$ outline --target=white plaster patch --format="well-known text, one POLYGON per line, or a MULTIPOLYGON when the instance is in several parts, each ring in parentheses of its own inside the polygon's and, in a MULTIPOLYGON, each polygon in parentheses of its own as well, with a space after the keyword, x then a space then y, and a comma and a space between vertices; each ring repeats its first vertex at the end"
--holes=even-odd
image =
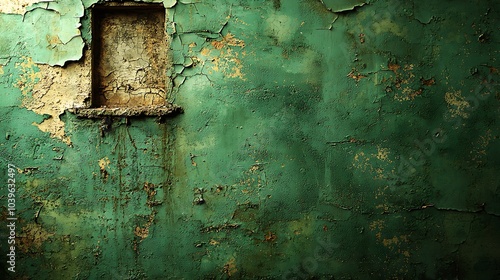
POLYGON ((71 145, 71 140, 65 131, 65 124, 60 118, 66 109, 86 107, 86 99, 90 96, 91 86, 90 58, 88 51, 83 62, 69 64, 65 67, 53 67, 46 65, 37 65, 29 58, 24 62, 16 66, 26 74, 21 75, 22 79, 19 80, 17 86, 21 89, 24 98, 22 104, 22 106, 40 115, 50 115, 50 117, 39 124, 34 123, 41 131, 50 133, 51 137, 59 139, 68 145, 71 145), (39 73, 33 70, 35 66, 39 68, 39 73), (31 95, 27 94, 32 91, 31 95))
POLYGON ((23 14, 26 12, 26 8, 36 3, 48 2, 52 2, 54 0, 3 0, 0 6, 0 13, 13 14, 23 14))

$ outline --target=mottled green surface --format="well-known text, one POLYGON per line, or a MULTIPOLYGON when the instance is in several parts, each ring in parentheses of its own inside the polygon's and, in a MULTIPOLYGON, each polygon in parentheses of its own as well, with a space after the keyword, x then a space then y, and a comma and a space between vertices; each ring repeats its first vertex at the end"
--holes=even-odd
MULTIPOLYGON (((32 58, 35 63, 66 64, 81 57, 83 42, 90 47, 89 8, 95 1, 64 0, 47 10, 39 3, 24 15, 0 14, 0 88, 1 210, 5 212, 7 163, 17 165, 17 273, 7 272, 5 214, 1 217, 0 274, 19 279, 214 279, 491 279, 500 278, 500 194, 499 63, 500 5, 498 1, 367 1, 318 1, 314 0, 260 1, 217 0, 181 1, 167 11, 167 29, 172 38, 174 92, 169 99, 184 108, 185 113, 159 124, 154 118, 115 119, 102 138, 99 120, 80 119, 70 113, 61 114, 67 136, 71 138, 71 146, 32 125, 50 117, 26 109, 22 104, 40 78, 27 79, 20 64, 32 58), (42 40, 56 34, 62 43, 52 47, 42 40), (81 36, 74 36, 79 21, 81 36)), ((169 7, 174 1, 162 1, 169 7)))

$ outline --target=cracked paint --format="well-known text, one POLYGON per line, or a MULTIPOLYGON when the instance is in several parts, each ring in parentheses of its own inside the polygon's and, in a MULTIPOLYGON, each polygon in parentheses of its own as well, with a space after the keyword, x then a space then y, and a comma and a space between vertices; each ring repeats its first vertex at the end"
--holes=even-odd
POLYGON ((109 12, 104 8, 97 10, 94 15, 95 19, 95 25, 99 27, 98 34, 94 34, 100 44, 95 44, 93 59, 95 59, 96 83, 93 94, 98 94, 97 107, 130 107, 164 105, 170 89, 170 83, 165 74, 170 67, 170 61, 167 50, 170 40, 166 35, 164 29, 164 11, 156 6, 154 10, 150 10, 147 14, 130 11, 121 11, 109 12))
POLYGON ((355 8, 364 6, 367 2, 368 1, 352 0, 320 0, 323 5, 333 12, 339 13, 354 10, 355 8))
MULTIPOLYGON (((159 98, 145 103, 167 100, 168 105, 92 108, 92 61, 98 36, 92 33, 92 9, 109 1, 87 0, 45 1, 14 0, 0 6, 0 107, 0 162, 16 164, 18 240, 16 277, 31 279, 103 279, 223 278, 278 279, 369 279, 375 276, 390 279, 493 279, 500 271, 497 233, 500 229, 498 159, 500 128, 494 124, 499 116, 498 36, 496 29, 500 7, 495 1, 461 2, 454 5, 428 0, 418 2, 345 0, 263 1, 216 0, 155 0, 131 1, 143 6, 155 2, 166 21, 151 28, 155 33, 166 32, 167 45, 137 43, 133 35, 118 47, 116 35, 107 48, 123 57, 129 48, 157 52, 165 69, 156 68, 166 85, 151 78, 148 87, 166 88, 159 98)), ((125 89, 134 94, 151 73, 141 72, 152 63, 125 63, 114 57, 109 65, 119 74, 106 82, 108 93, 125 89)), ((142 24, 133 27, 144 35, 142 24)), ((7 219, 6 212, 0 208, 0 216, 7 219)), ((146 59, 133 53, 131 59, 146 59)))
POLYGON ((54 1, 55 0, 8 0, 10 1, 6 1, 0 5, 0 13, 11 14, 23 14, 26 12, 26 8, 36 3, 38 3, 42 2, 46 4, 46 3, 54 1))

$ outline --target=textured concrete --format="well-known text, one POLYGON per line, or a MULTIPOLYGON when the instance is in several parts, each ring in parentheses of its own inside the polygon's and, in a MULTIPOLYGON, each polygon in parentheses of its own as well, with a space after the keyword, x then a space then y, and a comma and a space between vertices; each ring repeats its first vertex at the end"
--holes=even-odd
MULTIPOLYGON (((144 1, 164 4, 170 68, 165 75, 169 85, 166 101, 181 106, 184 113, 169 118, 143 117, 82 118, 72 112, 91 106, 92 50, 91 11, 97 0, 15 1, 0 5, 0 131, 1 178, 6 184, 8 163, 17 165, 16 188, 16 273, 7 271, 7 227, 0 224, 0 273, 14 279, 462 279, 496 279, 500 273, 500 189, 500 140, 499 47, 500 5, 498 1, 420 1, 214 0, 144 1)), ((1 188, 2 224, 7 216, 7 188, 1 188)))

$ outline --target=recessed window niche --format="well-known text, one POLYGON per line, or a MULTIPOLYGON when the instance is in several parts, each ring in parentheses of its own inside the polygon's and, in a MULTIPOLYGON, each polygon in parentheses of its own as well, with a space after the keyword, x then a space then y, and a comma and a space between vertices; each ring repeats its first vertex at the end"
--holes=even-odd
POLYGON ((77 110, 77 114, 89 117, 101 116, 165 115, 180 109, 166 101, 171 88, 171 83, 167 71, 172 67, 169 44, 169 37, 165 30, 165 9, 162 4, 123 2, 108 2, 93 7, 91 12, 92 30, 92 88, 90 108, 77 110))

